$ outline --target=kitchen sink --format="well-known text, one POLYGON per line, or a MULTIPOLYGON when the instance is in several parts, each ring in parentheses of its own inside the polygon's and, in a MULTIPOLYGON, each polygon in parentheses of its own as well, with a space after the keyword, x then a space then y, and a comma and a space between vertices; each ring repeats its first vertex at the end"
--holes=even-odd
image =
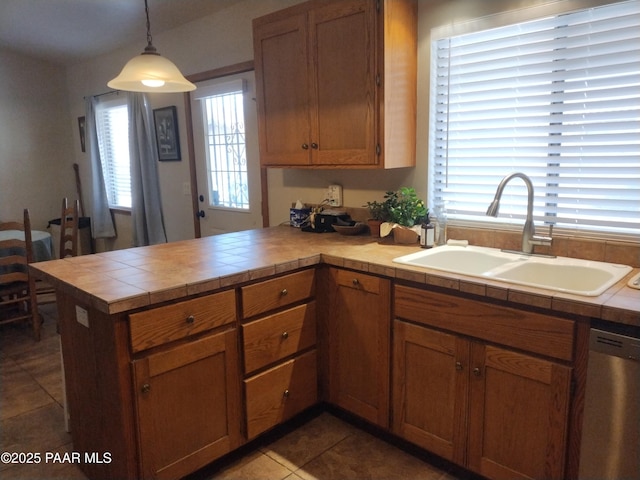
POLYGON ((542 288, 585 296, 598 296, 620 280, 632 270, 630 266, 563 257, 546 257, 501 251, 497 249, 473 246, 454 246, 446 245, 392 259, 397 263, 484 278, 491 278, 509 283, 542 288))
POLYGON ((466 247, 448 246, 443 246, 392 259, 394 262, 457 273, 482 276, 498 267, 518 260, 520 256, 489 248, 470 246, 466 247))

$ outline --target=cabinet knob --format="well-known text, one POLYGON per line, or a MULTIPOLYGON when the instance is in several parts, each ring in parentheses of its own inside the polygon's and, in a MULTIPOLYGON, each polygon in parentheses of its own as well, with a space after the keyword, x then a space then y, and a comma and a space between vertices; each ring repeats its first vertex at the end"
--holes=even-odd
POLYGON ((286 289, 282 289, 282 291, 280 293, 281 296, 283 297, 287 295, 288 293, 287 289, 285 288, 286 289))
POLYGON ((287 339, 289 336, 288 332, 286 331, 282 333, 282 339, 287 339))
POLYGON ((352 283, 354 286, 358 286, 359 284, 359 280, 357 278, 353 278, 355 279, 352 279, 352 283))
POLYGON ((314 142, 312 143, 311 144, 312 149, 318 149, 318 144, 314 142))
POLYGON ((463 367, 461 362, 457 361, 455 364, 455 368, 458 372, 459 371, 463 370, 463 367))
POLYGON ((473 375, 478 376, 482 375, 481 374, 480 368, 477 367, 472 370, 473 374, 473 375))
POLYGON ((289 397, 290 393, 288 389, 286 389, 283 393, 283 398, 285 398, 285 399, 289 397))
POLYGON ((141 390, 142 393, 148 393, 150 390, 150 384, 146 383, 142 385, 141 390))
POLYGON ((188 324, 192 324, 194 323, 195 319, 194 315, 189 315, 186 319, 186 323, 188 324))
POLYGON ((305 143, 303 143, 301 147, 303 148, 301 149, 307 150, 309 149, 309 145, 305 143))

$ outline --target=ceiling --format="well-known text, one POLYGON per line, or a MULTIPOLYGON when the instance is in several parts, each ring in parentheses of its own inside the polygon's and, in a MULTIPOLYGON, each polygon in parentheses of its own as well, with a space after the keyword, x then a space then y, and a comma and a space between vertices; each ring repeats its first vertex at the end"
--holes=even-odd
MULTIPOLYGON (((6 48, 18 53, 66 66, 75 64, 139 41, 141 53, 146 45, 146 24, 144 0, 0 0, 0 48, 6 48)), ((211 14, 242 0, 148 0, 152 35, 211 14)))

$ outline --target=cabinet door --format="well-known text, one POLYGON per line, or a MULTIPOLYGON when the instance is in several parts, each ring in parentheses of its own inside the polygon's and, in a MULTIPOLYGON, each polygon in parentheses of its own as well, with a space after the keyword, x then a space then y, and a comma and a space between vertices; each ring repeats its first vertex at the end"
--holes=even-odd
POLYGON ((556 363, 507 350, 481 344, 473 344, 470 383, 469 456, 468 467, 489 478, 529 479, 552 478, 556 479, 563 478, 571 372, 571 368, 556 363))
POLYGON ((427 328, 395 320, 394 325, 393 380, 393 430, 397 435, 442 457, 460 464, 464 464, 465 458, 469 360, 469 342, 459 337, 427 328))
POLYGON ((377 277, 339 269, 331 269, 331 286, 329 316, 329 396, 331 402, 375 424, 387 428, 389 423, 390 284, 388 280, 377 277))
POLYGON ((133 366, 137 408, 139 421, 138 428, 142 478, 180 478, 232 450, 240 445, 240 391, 237 350, 237 336, 236 329, 210 336, 134 361, 133 366))
POLYGON ((310 52, 310 63, 312 86, 310 109, 312 153, 312 163, 320 165, 360 165, 377 163, 375 128, 376 77, 375 64, 375 45, 376 27, 374 2, 367 0, 350 0, 331 3, 320 8, 311 10, 309 14, 310 52))
POLYGON ((310 144, 308 62, 308 39, 306 14, 299 14, 294 16, 263 24, 254 24, 254 52, 256 75, 256 87, 258 114, 258 124, 261 164, 265 166, 274 165, 308 165, 310 161, 310 144))

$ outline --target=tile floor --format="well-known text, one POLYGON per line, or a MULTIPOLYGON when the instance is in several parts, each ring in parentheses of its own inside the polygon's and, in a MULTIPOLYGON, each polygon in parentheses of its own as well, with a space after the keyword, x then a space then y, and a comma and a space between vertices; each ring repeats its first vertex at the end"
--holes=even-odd
MULTIPOLYGON (((327 412, 319 412, 281 431, 274 432, 228 456, 189 476, 189 480, 248 480, 353 479, 390 480, 394 479, 431 480, 453 480, 465 478, 464 474, 455 474, 445 466, 438 468, 428 463, 420 456, 414 456, 327 412)), ((74 480, 87 479, 73 463, 44 463, 46 452, 57 453, 73 452, 71 437, 64 429, 60 372, 59 340, 56 333, 55 308, 53 304, 40 307, 44 318, 41 343, 34 343, 28 328, 18 325, 0 325, 0 452, 40 452, 44 462, 37 465, 20 465, 0 463, 0 476, 3 480, 16 479, 44 480, 57 479, 74 480)))

